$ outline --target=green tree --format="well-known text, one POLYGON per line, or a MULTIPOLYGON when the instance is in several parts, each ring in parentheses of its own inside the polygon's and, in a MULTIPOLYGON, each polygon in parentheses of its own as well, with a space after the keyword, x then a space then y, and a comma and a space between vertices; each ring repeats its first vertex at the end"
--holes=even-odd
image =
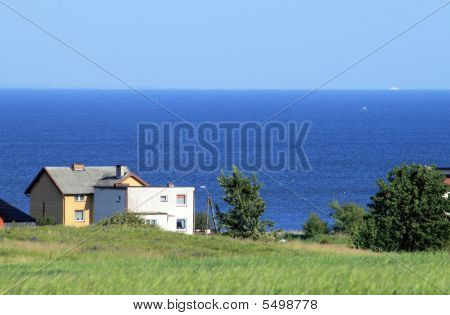
POLYGON ((336 232, 343 233, 352 234, 357 231, 364 221, 365 210, 360 206, 354 203, 343 203, 341 206, 337 200, 330 202, 330 207, 334 212, 330 215, 334 220, 333 230, 336 232))
POLYGON ((207 229, 207 213, 205 212, 196 212, 195 215, 195 227, 196 229, 205 230, 207 229))
POLYGON ((316 237, 320 235, 327 234, 328 230, 327 223, 321 219, 318 215, 314 213, 310 213, 308 220, 304 223, 303 228, 305 235, 306 238, 311 238, 316 237))
POLYGON ((227 212, 223 212, 216 206, 217 219, 218 219, 220 228, 224 228, 226 233, 234 237, 253 238, 257 238, 262 234, 266 232, 267 228, 273 227, 273 223, 266 220, 261 220, 261 217, 265 210, 266 206, 259 192, 262 185, 258 182, 255 174, 250 178, 242 174, 236 166, 233 165, 232 174, 228 176, 223 171, 218 178, 218 182, 225 194, 222 199, 232 207, 227 212))
POLYGON ((379 191, 371 198, 370 211, 365 217, 359 232, 354 237, 354 243, 357 247, 368 248, 375 250, 398 251, 415 251, 444 248, 448 244, 450 235, 450 221, 446 213, 450 212, 450 201, 442 197, 446 191, 442 175, 432 167, 412 164, 394 168, 387 176, 387 182, 379 179, 378 183, 379 191))

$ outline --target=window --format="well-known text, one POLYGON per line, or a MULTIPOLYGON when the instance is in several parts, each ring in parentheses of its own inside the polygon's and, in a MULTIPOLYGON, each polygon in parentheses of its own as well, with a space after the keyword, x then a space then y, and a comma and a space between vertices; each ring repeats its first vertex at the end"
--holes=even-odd
POLYGON ((177 197, 176 202, 177 206, 182 206, 186 205, 186 195, 177 195, 177 197))
POLYGON ((157 224, 157 220, 155 219, 149 219, 145 220, 146 224, 151 225, 155 225, 157 224))
POLYGON ((116 202, 121 202, 121 197, 119 194, 116 198, 116 202))
POLYGON ((160 197, 160 201, 163 202, 167 202, 168 200, 168 196, 166 195, 161 195, 160 197))
POLYGON ((177 219, 176 226, 177 230, 185 230, 186 228, 186 219, 177 219))
POLYGON ((74 221, 84 221, 84 210, 75 210, 75 216, 74 221))
POLYGON ((79 201, 80 202, 85 201, 85 196, 83 195, 75 195, 75 201, 79 201))

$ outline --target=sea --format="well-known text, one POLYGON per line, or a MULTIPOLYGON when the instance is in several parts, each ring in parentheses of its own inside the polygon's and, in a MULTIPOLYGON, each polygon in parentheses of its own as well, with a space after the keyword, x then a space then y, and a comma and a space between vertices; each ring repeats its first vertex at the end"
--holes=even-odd
POLYGON ((377 180, 386 178, 387 171, 403 163, 416 163, 450 167, 450 90, 361 90, 355 91, 333 90, 312 91, 300 90, 76 90, 51 89, 2 89, 0 93, 0 198, 25 211, 29 211, 28 198, 23 192, 42 166, 67 166, 79 161, 87 165, 126 165, 153 185, 163 186, 172 180, 176 186, 196 186, 196 211, 204 211, 208 192, 224 211, 228 206, 222 201, 223 193, 217 182, 218 171, 195 170, 186 174, 177 170, 165 170, 139 171, 137 125, 142 122, 161 124, 178 120, 173 114, 191 123, 232 121, 245 122, 263 122, 288 105, 298 101, 273 119, 280 122, 295 121, 299 123, 306 122, 312 124, 302 146, 310 164, 310 169, 289 169, 266 173, 256 171, 257 178, 262 183, 261 194, 267 205, 264 217, 275 222, 277 228, 292 230, 300 229, 310 213, 314 212, 329 221, 329 203, 333 200, 344 202, 355 202, 366 207, 377 188, 377 180))

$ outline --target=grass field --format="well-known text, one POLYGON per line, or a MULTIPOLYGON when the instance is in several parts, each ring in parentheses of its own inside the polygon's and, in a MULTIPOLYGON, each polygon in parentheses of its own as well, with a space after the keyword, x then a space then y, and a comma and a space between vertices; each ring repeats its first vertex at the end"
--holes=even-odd
POLYGON ((347 244, 323 244, 294 240, 283 243, 236 240, 220 236, 190 236, 160 231, 150 228, 108 227, 69 228, 60 226, 49 227, 0 229, 0 293, 5 294, 444 294, 450 291, 450 255, 447 251, 432 253, 376 253, 352 249, 347 244))

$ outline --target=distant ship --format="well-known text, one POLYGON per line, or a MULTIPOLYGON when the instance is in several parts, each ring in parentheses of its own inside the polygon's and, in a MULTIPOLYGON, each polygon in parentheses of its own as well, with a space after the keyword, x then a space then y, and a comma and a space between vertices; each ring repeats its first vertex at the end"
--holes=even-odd
POLYGON ((398 90, 400 89, 396 86, 391 86, 389 89, 389 90, 394 91, 398 90))
POLYGON ((363 111, 367 111, 367 107, 362 107, 361 110, 363 111))

